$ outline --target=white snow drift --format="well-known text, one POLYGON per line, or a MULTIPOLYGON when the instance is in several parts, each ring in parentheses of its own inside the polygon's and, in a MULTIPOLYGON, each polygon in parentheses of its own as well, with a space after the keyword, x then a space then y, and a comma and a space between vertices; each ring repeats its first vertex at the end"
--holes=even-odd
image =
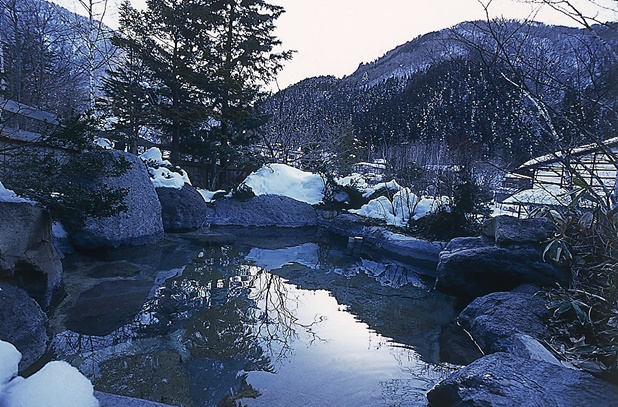
POLYGON ((285 196, 313 205, 322 202, 324 197, 324 181, 319 175, 307 172, 282 164, 268 164, 251 174, 245 179, 244 183, 250 187, 256 195, 262 195, 271 194, 285 196))
POLYGON ((183 187, 185 183, 191 185, 188 175, 182 168, 179 173, 170 169, 175 167, 168 161, 163 159, 161 151, 157 147, 152 147, 139 156, 147 165, 151 180, 155 188, 165 187, 179 189, 183 187))
POLYGON ((95 397, 92 383, 75 368, 65 362, 59 361, 50 362, 39 371, 26 379, 17 375, 19 362, 22 354, 11 344, 0 340, 0 406, 7 407, 99 407, 99 402, 95 397))

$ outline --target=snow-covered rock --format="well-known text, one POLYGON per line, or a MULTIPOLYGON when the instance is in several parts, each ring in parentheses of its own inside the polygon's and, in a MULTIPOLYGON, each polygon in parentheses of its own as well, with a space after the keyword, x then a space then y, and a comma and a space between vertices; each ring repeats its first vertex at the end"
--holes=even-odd
POLYGON ((8 342, 0 340, 0 394, 1 394, 3 387, 18 375, 18 366, 22 356, 15 346, 8 342))
POLYGON ((157 147, 152 147, 138 157, 147 165, 149 174, 152 182, 155 188, 167 188, 182 189, 185 184, 191 185, 191 182, 185 170, 179 168, 175 171, 175 167, 167 160, 163 159, 161 151, 157 147))
POLYGON ((35 203, 27 199, 20 197, 12 190, 5 188, 1 182, 0 183, 0 202, 7 202, 30 203, 35 203))
POLYGON ((38 302, 43 309, 47 309, 53 302, 60 298, 63 292, 63 283, 62 264, 52 243, 51 224, 51 219, 47 211, 39 207, 27 203, 11 201, 13 202, 0 202, 0 257, 0 279, 19 281, 28 294, 38 302))
POLYGON ((248 176, 244 181, 247 186, 251 187, 256 196, 265 195, 277 195, 284 196, 313 205, 317 204, 323 201, 324 197, 324 181, 319 175, 303 171, 287 165, 281 164, 268 164, 248 176))
POLYGON ((214 201, 217 197, 222 197, 227 194, 225 190, 221 190, 213 191, 201 189, 197 189, 197 190, 203 198, 206 203, 210 203, 214 201))
POLYGON ((161 213, 161 205, 144 163, 137 157, 131 154, 113 150, 101 153, 101 159, 111 162, 122 157, 131 163, 130 169, 120 177, 108 177, 95 180, 95 184, 106 184, 112 187, 126 188, 128 192, 125 199, 128 210, 111 217, 87 219, 86 224, 83 229, 71 232, 71 240, 76 248, 89 249, 117 247, 123 245, 140 245, 154 243, 162 239, 164 234, 161 213))
MULTIPOLYGON (((388 225, 402 227, 408 224, 411 219, 417 220, 433 212, 439 208, 447 204, 448 200, 444 197, 440 198, 428 197, 418 197, 408 188, 399 187, 393 180, 394 184, 390 184, 389 188, 400 188, 390 198, 383 195, 373 199, 359 209, 355 210, 349 210, 349 212, 365 217, 384 221, 388 225)), ((374 193, 379 189, 374 189, 368 191, 365 195, 369 192, 374 193)))
POLYGON ((10 407, 99 407, 99 402, 94 396, 93 384, 75 368, 63 361, 53 361, 44 366, 41 370, 26 379, 19 377, 13 379, 5 386, 0 394, 0 405, 10 407))
MULTIPOLYGON (((46 330, 48 319, 37 303, 22 290, 5 282, 0 282, 0 341, 9 341, 20 351, 20 370, 26 369, 40 358, 46 352, 49 339, 46 330)), ((0 374, 3 368, 4 359, 0 356, 0 374)))

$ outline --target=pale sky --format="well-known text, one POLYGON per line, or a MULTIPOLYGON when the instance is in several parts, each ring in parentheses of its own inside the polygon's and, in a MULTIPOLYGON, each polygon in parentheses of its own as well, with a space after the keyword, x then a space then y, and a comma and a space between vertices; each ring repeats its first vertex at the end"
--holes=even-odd
MULTIPOLYGON (((293 60, 288 62, 276 81, 281 89, 308 77, 323 75, 345 76, 353 73, 359 64, 373 61, 392 49, 423 34, 452 26, 463 21, 485 19, 485 12, 478 0, 269 0, 273 4, 283 6, 286 11, 277 21, 276 36, 283 41, 283 49, 296 50, 293 60)), ((574 25, 571 21, 557 12, 547 9, 540 10, 522 1, 514 0, 493 0, 489 8, 491 17, 501 17, 522 19, 532 17, 536 20, 553 24, 574 25)), ((73 11, 80 12, 76 0, 52 0, 73 11)), ((145 0, 131 0, 136 8, 144 7, 145 0)), ((589 0, 574 0, 584 10, 589 0)), ((108 20, 108 24, 115 26, 113 20, 108 20)), ((107 0, 112 4, 120 0, 107 0)), ((277 85, 273 84, 272 89, 277 90, 277 85)), ((113 19, 113 13, 107 13, 113 19)))

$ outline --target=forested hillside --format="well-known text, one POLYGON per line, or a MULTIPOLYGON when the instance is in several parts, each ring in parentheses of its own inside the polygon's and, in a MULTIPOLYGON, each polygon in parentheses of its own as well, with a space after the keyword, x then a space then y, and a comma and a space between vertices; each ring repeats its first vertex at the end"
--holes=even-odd
MULTIPOLYGON (((170 54, 146 55, 157 50, 145 41, 127 40, 147 26, 146 37, 157 34, 156 18, 150 15, 132 17, 130 6, 125 7, 124 23, 116 34, 94 19, 82 18, 56 5, 40 0, 1 0, 0 32, 3 97, 67 117, 96 107, 120 140, 130 140, 135 147, 137 138, 147 135, 153 140, 171 145, 176 159, 212 163, 210 184, 221 183, 218 173, 223 173, 214 156, 227 168, 243 168, 254 161, 255 145, 271 160, 297 164, 308 169, 344 172, 357 160, 386 159, 394 172, 454 164, 485 163, 504 169, 512 168, 534 156, 617 135, 618 68, 615 55, 618 44, 617 24, 597 25, 590 30, 504 20, 462 23, 450 29, 428 33, 398 47, 371 63, 361 64, 353 74, 340 79, 331 76, 306 79, 264 100, 257 115, 252 108, 259 94, 257 78, 244 77, 245 93, 234 90, 240 76, 228 74, 227 60, 237 52, 236 62, 242 69, 242 50, 250 43, 243 37, 259 35, 253 31, 233 33, 238 45, 227 50, 228 41, 215 44, 186 29, 186 49, 218 49, 217 54, 192 54, 191 59, 170 54), (162 86, 176 56, 187 65, 180 88, 187 96, 174 102, 171 84, 162 86), (122 50, 118 50, 110 40, 115 34, 122 50), (128 100, 140 103, 128 110, 128 100)), ((274 74, 259 65, 259 57, 254 64, 259 74, 270 78, 274 74)), ((275 60, 272 54, 262 61, 281 62, 291 56, 287 52, 275 60)))
POLYGON ((3 96, 14 101, 55 113, 66 116, 82 112, 88 108, 98 92, 97 88, 103 75, 114 57, 115 51, 110 42, 111 30, 96 19, 96 15, 91 19, 77 15, 55 4, 40 0, 1 0, 0 5, 0 70, 2 74, 3 96))
POLYGON ((356 72, 344 78, 324 77, 308 79, 279 92, 265 102, 262 108, 271 118, 263 138, 266 145, 281 156, 296 157, 299 149, 308 157, 315 157, 311 149, 336 151, 354 139, 355 151, 365 159, 386 158, 395 169, 404 167, 412 161, 421 166, 487 160, 504 167, 512 167, 537 154, 568 148, 586 141, 591 132, 601 139, 615 135, 616 117, 610 115, 611 109, 599 109, 598 105, 617 106, 616 60, 610 57, 618 42, 615 26, 595 26, 593 31, 527 22, 494 21, 462 23, 450 29, 427 34, 400 46, 373 62, 360 65, 356 72))

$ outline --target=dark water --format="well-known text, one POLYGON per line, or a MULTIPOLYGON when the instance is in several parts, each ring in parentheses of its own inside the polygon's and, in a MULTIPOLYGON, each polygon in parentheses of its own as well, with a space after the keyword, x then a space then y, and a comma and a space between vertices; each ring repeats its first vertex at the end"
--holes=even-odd
POLYGON ((441 327, 455 315, 450 300, 428 290, 429 283, 412 268, 390 261, 349 254, 344 245, 321 233, 262 229, 225 230, 240 237, 233 245, 212 245, 213 239, 187 235, 172 235, 159 245, 114 251, 95 259, 76 254, 64 260, 68 296, 51 320, 56 357, 70 362, 90 378, 98 390, 184 406, 319 406, 426 406, 425 392, 453 370, 438 361, 437 336, 441 327))

